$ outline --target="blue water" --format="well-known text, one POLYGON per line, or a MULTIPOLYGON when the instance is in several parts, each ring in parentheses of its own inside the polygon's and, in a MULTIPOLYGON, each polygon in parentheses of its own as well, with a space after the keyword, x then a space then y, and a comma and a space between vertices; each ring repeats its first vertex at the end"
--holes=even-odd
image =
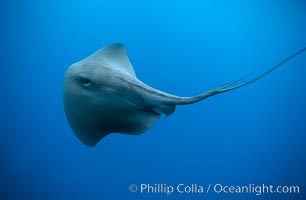
POLYGON ((143 135, 133 136, 118 134, 109 135, 93 148, 87 147, 75 137, 65 118, 61 96, 63 76, 69 65, 84 58, 105 45, 117 42, 124 43, 139 79, 154 87, 173 94, 185 96, 195 95, 239 78, 251 79, 296 51, 306 46, 306 3, 301 0, 267 1, 260 0, 208 1, 132 1, 115 0, 109 1, 59 1, 17 0, 1 2, 1 88, 0 183, 1 199, 59 200, 64 199, 125 200, 148 199, 305 199, 306 181, 306 53, 302 54, 265 78, 244 88, 210 98, 200 103, 187 106, 178 106, 174 114, 161 119, 143 135), (211 184, 234 185, 296 185, 300 187, 300 194, 266 194, 258 196, 254 194, 217 194, 212 191, 207 194, 181 194, 177 192, 170 195, 153 193, 129 192, 130 184, 163 184, 175 186, 181 183, 203 185, 205 189, 211 184))

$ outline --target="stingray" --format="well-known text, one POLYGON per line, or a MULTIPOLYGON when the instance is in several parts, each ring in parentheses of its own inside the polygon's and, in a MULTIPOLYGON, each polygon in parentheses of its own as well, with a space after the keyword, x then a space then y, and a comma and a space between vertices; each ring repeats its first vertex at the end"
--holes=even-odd
POLYGON ((203 100, 209 97, 236 89, 252 83, 265 76, 305 50, 304 48, 290 56, 264 73, 255 78, 240 84, 241 79, 230 82, 214 89, 196 96, 186 97, 177 96, 160 91, 147 85, 138 79, 131 63, 127 55, 124 45, 120 44, 112 44, 99 50, 85 59, 71 65, 65 74, 63 88, 63 100, 66 117, 71 128, 77 137, 85 144, 89 146, 94 146, 103 138, 111 133, 119 133, 137 135, 142 133, 149 129, 161 116, 169 116, 174 112, 177 105, 181 105, 192 104, 203 100))

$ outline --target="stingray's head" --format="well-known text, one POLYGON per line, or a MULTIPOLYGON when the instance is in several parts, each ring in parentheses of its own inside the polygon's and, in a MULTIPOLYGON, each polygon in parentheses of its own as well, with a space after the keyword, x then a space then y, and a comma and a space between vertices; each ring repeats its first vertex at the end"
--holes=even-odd
POLYGON ((83 62, 79 63, 76 63, 71 65, 68 69, 65 75, 64 86, 64 90, 66 89, 65 87, 67 86, 71 87, 73 86, 75 91, 76 90, 77 90, 77 94, 82 95, 88 95, 93 87, 98 82, 97 77, 97 73, 99 73, 96 66, 94 66, 94 63, 89 62, 81 63, 83 62))
POLYGON ((68 121, 73 131, 80 140, 84 143, 89 146, 94 146, 101 138, 101 133, 98 133, 99 126, 95 120, 96 116, 94 116, 99 95, 98 96, 99 90, 103 85, 102 79, 99 80, 98 77, 103 75, 99 68, 93 63, 89 62, 81 63, 77 63, 70 66, 65 75, 63 87, 63 100, 65 113, 68 121))
POLYGON ((95 98, 99 86, 104 84, 98 78, 99 76, 102 77, 103 73, 100 72, 98 67, 93 63, 89 62, 80 62, 71 65, 68 69, 65 75, 64 82, 63 91, 63 95, 65 107, 67 103, 72 101, 74 102, 78 102, 78 104, 88 104, 92 102, 95 98))

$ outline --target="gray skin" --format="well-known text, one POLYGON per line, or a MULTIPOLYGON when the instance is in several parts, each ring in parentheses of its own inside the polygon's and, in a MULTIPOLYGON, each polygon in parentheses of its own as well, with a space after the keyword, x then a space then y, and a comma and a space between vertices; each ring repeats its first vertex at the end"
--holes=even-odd
POLYGON ((65 113, 72 130, 83 143, 89 146, 95 146, 102 138, 111 133, 120 133, 137 135, 143 133, 148 129, 163 115, 167 116, 173 113, 176 105, 182 105, 195 103, 212 96, 242 87, 256 81, 282 65, 305 50, 305 48, 297 52, 259 76, 247 82, 241 84, 237 84, 240 80, 234 81, 212 90, 201 94, 197 96, 187 97, 181 97, 165 93, 149 86, 137 79, 135 72, 128 58, 125 48, 122 44, 112 44, 101 49, 85 59, 70 66, 65 75, 63 89, 63 98, 65 113))

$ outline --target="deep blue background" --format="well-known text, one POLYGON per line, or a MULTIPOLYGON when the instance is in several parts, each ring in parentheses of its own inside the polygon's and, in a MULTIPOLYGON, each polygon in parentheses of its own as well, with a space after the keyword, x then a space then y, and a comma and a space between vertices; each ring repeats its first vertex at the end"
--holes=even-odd
POLYGON ((306 186, 306 58, 305 53, 263 79, 247 87, 211 98, 197 104, 178 107, 173 115, 163 118, 144 134, 139 136, 131 136, 116 134, 109 135, 93 148, 83 145, 73 134, 64 115, 61 95, 63 76, 69 65, 84 58, 105 45, 117 42, 124 43, 139 78, 151 86, 176 95, 191 96, 241 77, 252 78, 306 45, 306 3, 301 0, 267 1, 263 0, 207 1, 190 0, 186 1, 126 1, 122 0, 102 1, 63 1, 59 0, 45 1, 32 0, 24 1, 1 1, 1 84, 0 181, 1 199, 158 199, 242 199, 304 199, 306 186), (158 183, 173 184, 184 183, 213 184, 217 183, 232 185, 247 184, 300 185, 301 194, 289 195, 268 194, 258 197, 253 194, 243 195, 173 195, 169 197, 161 195, 144 195, 128 192, 128 186, 133 183, 158 183))

